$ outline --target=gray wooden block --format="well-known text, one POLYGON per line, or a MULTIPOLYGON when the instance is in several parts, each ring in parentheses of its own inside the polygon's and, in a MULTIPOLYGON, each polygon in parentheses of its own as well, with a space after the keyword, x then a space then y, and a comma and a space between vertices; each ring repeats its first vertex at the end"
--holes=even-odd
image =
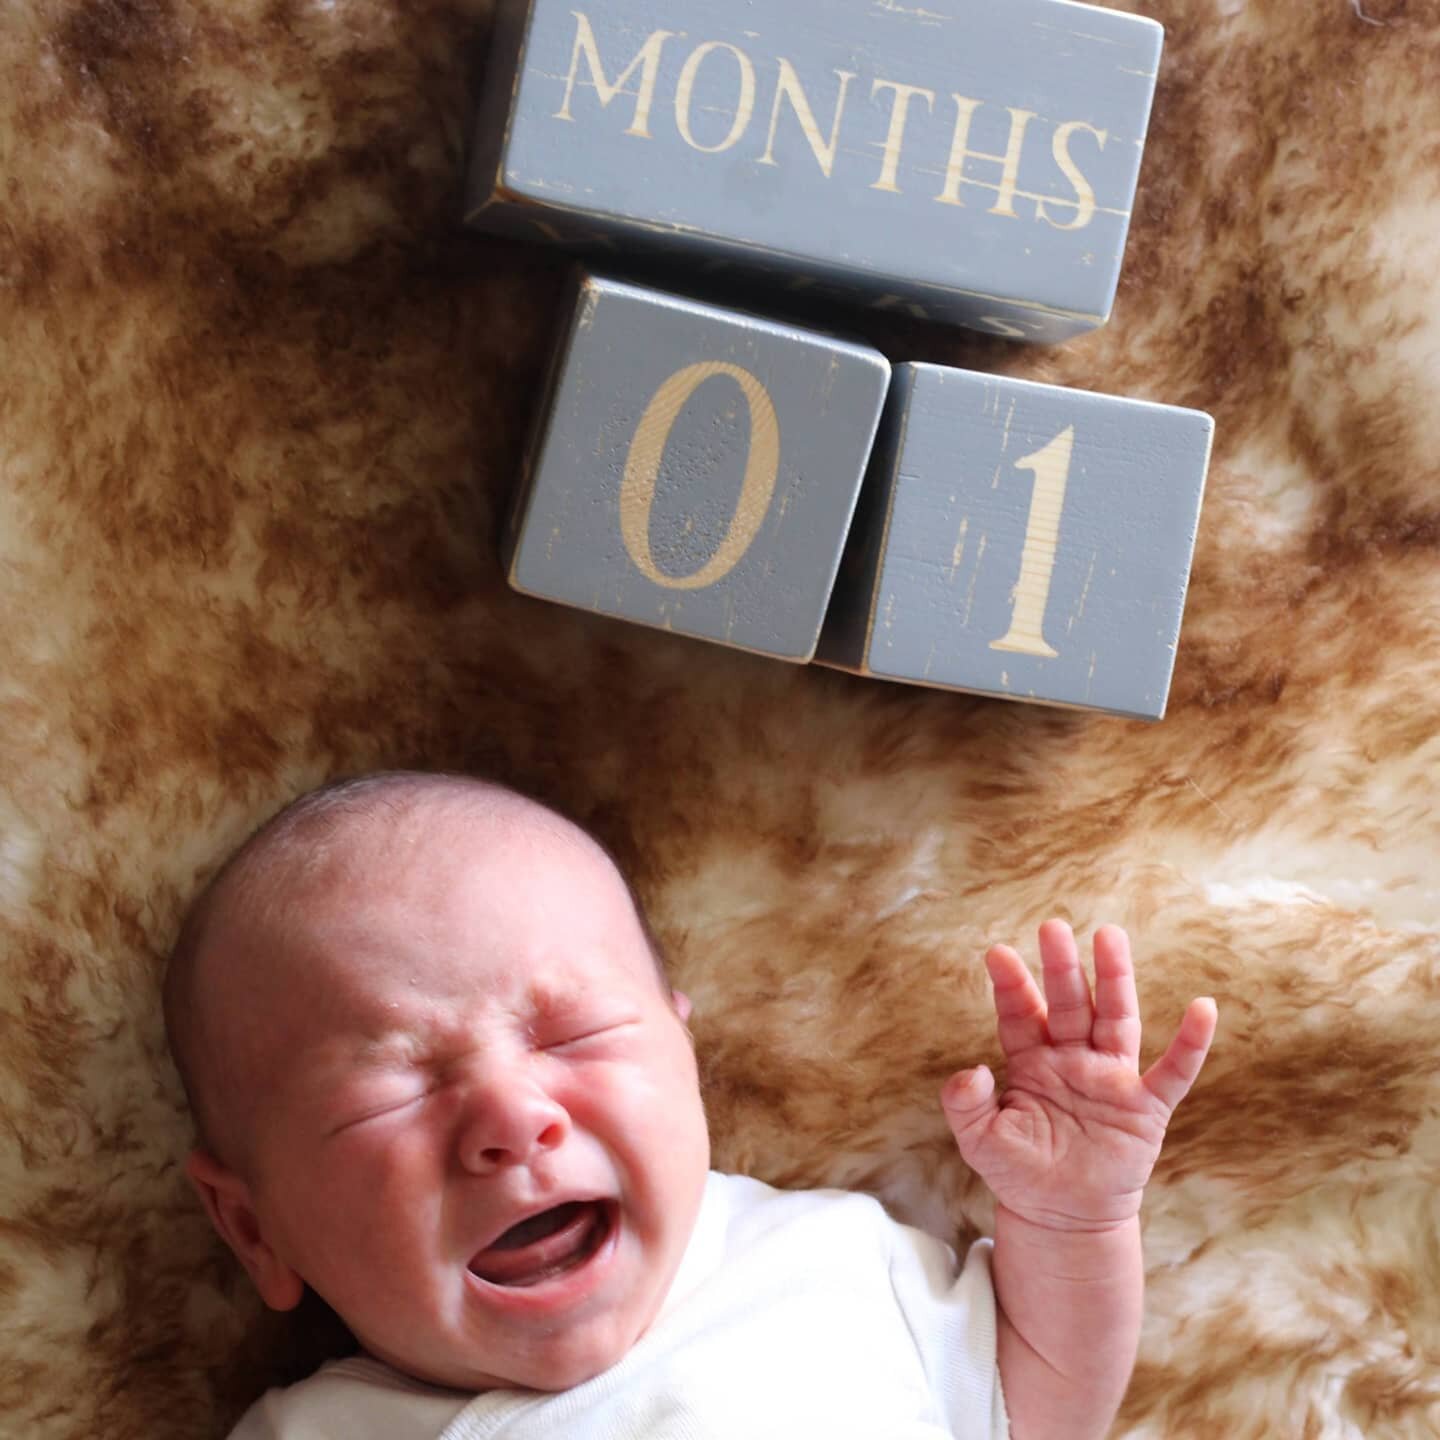
POLYGON ((574 309, 550 379, 524 482, 511 514, 504 560, 511 585, 529 594, 803 663, 813 654, 886 394, 891 368, 881 353, 867 346, 581 272, 574 309))
POLYGON ((1165 713, 1214 425, 1203 412, 925 364, 897 365, 874 457, 818 650, 818 661, 865 674, 1013 699, 1104 710, 1154 720, 1165 713))
POLYGON ((1162 27, 1150 19, 1061 0, 930 0, 910 6, 877 0, 786 0, 785 4, 714 6, 706 0, 502 0, 473 146, 466 219, 476 226, 598 250, 680 252, 753 268, 779 284, 836 286, 864 302, 1025 339, 1057 341, 1105 323, 1115 295, 1163 38, 1162 27))

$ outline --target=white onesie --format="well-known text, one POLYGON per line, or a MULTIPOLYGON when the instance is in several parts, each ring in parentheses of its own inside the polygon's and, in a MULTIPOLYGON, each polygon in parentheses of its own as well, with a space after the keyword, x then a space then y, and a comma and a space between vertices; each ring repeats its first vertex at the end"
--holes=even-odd
POLYGON ((751 1179, 711 1173, 694 1233, 663 1309, 648 1331, 616 1365, 578 1387, 555 1393, 501 1389, 473 1395, 426 1386, 366 1357, 335 1361, 296 1386, 268 1392, 245 1415, 230 1440, 564 1440, 936 1440, 1008 1440, 1008 1423, 996 1360, 996 1308, 990 1272, 991 1240, 974 1242, 958 1275, 954 1253, 938 1240, 890 1219, 875 1199, 839 1191, 781 1191, 751 1179))

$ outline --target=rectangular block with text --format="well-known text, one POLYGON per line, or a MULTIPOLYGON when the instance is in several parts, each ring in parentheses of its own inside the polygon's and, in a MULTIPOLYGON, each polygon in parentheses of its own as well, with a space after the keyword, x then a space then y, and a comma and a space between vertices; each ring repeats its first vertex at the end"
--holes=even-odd
POLYGON ((930 0, 911 6, 844 0, 791 0, 772 6, 716 6, 700 0, 501 0, 472 156, 466 219, 474 225, 599 251, 682 252, 763 272, 778 285, 828 285, 857 300, 1018 338, 1055 342, 1103 324, 1110 314, 1123 255, 1164 32, 1154 20, 1062 0, 930 0))
POLYGON ((1213 432, 1212 417, 1199 411, 926 364, 897 365, 880 435, 816 657, 820 662, 879 677, 1157 720, 1165 713, 1213 432))
POLYGON ((880 352, 845 340, 582 272, 566 335, 562 340, 504 545, 510 583, 524 593, 794 661, 808 661, 813 654, 887 391, 891 367, 880 352))

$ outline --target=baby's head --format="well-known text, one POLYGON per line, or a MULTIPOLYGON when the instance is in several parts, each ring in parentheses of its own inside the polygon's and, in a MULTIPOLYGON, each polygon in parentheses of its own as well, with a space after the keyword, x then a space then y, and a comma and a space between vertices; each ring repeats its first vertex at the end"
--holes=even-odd
POLYGON ((668 1292, 697 1215, 710 1155, 684 996, 671 991, 631 891, 607 853, 578 827, 513 791, 458 777, 390 773, 326 788, 283 810, 232 857, 187 916, 166 980, 166 1023, 202 1138, 186 1166, 213 1222, 273 1308, 293 1308, 308 1284, 343 1318, 368 1352, 421 1379, 472 1391, 500 1384, 555 1390, 577 1384, 616 1362, 650 1325, 668 1292))

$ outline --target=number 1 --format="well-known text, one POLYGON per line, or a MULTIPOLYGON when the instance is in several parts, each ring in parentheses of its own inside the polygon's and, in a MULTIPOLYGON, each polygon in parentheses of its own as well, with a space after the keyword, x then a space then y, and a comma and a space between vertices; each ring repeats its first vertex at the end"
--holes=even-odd
POLYGON ((1052 578, 1061 517, 1073 447, 1074 425, 1063 430, 1042 448, 1015 462, 1015 468, 1032 470, 1034 479, 1019 576, 1012 594, 1012 615, 1009 629, 1004 636, 991 642, 989 648, 1056 659, 1058 652, 1045 642, 1042 632, 1045 610, 1052 578))

